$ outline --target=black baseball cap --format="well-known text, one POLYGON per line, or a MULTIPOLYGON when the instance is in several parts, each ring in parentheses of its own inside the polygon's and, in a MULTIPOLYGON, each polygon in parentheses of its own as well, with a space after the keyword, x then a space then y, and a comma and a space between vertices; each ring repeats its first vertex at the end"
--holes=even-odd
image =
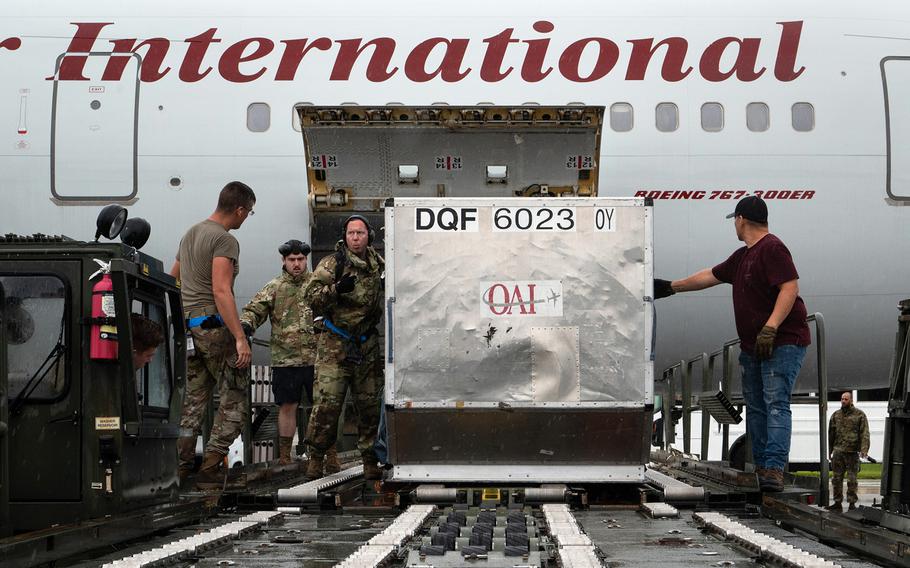
POLYGON ((767 206, 764 200, 757 196, 749 196, 740 200, 737 204, 734 212, 727 215, 727 219, 741 216, 746 219, 754 222, 767 224, 768 212, 767 206))

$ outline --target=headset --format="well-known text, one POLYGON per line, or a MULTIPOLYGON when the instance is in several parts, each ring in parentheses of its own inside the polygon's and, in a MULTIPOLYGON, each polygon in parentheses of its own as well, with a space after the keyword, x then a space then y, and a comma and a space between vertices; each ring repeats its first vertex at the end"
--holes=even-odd
POLYGON ((364 216, 357 214, 353 214, 344 221, 341 232, 341 240, 346 242, 346 236, 347 228, 350 222, 356 220, 362 221, 366 226, 368 234, 368 245, 370 245, 374 242, 375 236, 375 232, 370 223, 364 216))
POLYGON ((292 254, 301 254, 305 256, 311 252, 311 247, 307 244, 295 239, 292 239, 279 246, 278 250, 282 257, 286 257, 292 254))

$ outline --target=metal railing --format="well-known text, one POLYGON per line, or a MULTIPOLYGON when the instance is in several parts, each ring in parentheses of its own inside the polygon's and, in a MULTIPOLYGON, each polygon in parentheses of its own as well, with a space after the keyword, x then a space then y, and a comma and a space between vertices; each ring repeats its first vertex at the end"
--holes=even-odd
MULTIPOLYGON (((739 344, 739 339, 726 341, 720 350, 710 353, 708 361, 708 371, 709 377, 714 378, 715 360, 721 355, 723 367, 721 384, 720 388, 725 393, 730 392, 732 376, 734 371, 733 360, 731 356, 731 351, 733 347, 739 344)), ((708 456, 710 429, 710 416, 703 412, 702 415, 702 456, 708 456)), ((722 447, 721 460, 729 460, 729 424, 722 424, 722 447)), ((743 403, 736 405, 738 410, 742 412, 743 403)))
MULTIPOLYGON (((701 401, 693 402, 692 386, 694 366, 700 363, 702 367, 701 382, 703 392, 716 388, 715 378, 715 363, 718 357, 722 357, 723 364, 720 388, 727 394, 731 388, 734 370, 732 350, 740 344, 740 339, 732 339, 725 342, 720 350, 709 353, 703 352, 687 360, 681 360, 663 370, 662 379, 665 384, 662 408, 664 423, 663 449, 668 449, 675 440, 675 425, 672 419, 672 412, 676 405, 676 384, 678 378, 681 388, 681 404, 683 428, 683 451, 691 454, 691 413, 701 410, 701 459, 707 460, 709 450, 710 416, 702 406, 701 401)), ((820 467, 819 504, 823 506, 829 503, 828 479, 829 473, 827 427, 827 401, 828 389, 824 316, 817 312, 807 317, 807 323, 814 323, 817 361, 818 397, 791 397, 791 402, 809 402, 818 404, 819 430, 819 463, 820 467)), ((722 460, 729 460, 729 424, 722 424, 722 460)), ((729 398, 741 410, 744 404, 742 397, 729 398)))

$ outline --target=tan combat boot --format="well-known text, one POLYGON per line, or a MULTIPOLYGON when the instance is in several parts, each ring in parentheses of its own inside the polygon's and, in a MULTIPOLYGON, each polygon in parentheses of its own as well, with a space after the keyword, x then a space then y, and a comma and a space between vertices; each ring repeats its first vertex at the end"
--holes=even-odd
POLYGON ((196 482, 197 488, 202 490, 211 489, 219 489, 224 485, 225 477, 225 472, 221 467, 226 455, 215 452, 207 451, 204 456, 202 464, 197 475, 196 482))
POLYGON ((246 486, 245 476, 242 475, 238 476, 235 475, 233 479, 229 477, 229 468, 223 467, 224 463, 225 455, 214 451, 206 451, 202 464, 196 478, 196 487, 200 490, 243 490, 246 486))
POLYGON ((324 462, 324 471, 326 475, 337 473, 341 471, 341 465, 338 459, 336 446, 334 445, 328 449, 325 455, 324 462))
POLYGON ((187 478, 193 471, 195 464, 195 459, 196 437, 187 437, 179 437, 176 442, 178 458, 178 475, 180 483, 184 483, 187 478))
POLYGON ((323 476, 324 462, 323 457, 318 457, 314 455, 310 455, 305 474, 306 480, 313 480, 321 478, 323 476))
POLYGON ((279 439, 279 458, 278 463, 281 465, 288 465, 294 462, 292 455, 293 443, 293 437, 287 437, 281 436, 279 439))

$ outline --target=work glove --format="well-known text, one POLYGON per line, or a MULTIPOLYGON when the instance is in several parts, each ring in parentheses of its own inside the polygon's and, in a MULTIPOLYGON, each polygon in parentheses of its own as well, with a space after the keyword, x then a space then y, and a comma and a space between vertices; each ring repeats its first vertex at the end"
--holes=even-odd
POLYGON ((758 334, 755 344, 755 355, 760 359, 769 359, 772 355, 775 340, 777 332, 777 328, 771 326, 765 325, 758 334))
POLYGON ((671 281, 660 279, 655 278, 653 282, 654 294, 654 299, 659 299, 671 296, 676 292, 672 289, 671 281))
POLYGON ((344 294, 349 293, 354 290, 355 285, 356 281, 356 277, 352 274, 346 274, 335 283, 335 291, 340 294, 344 294))

